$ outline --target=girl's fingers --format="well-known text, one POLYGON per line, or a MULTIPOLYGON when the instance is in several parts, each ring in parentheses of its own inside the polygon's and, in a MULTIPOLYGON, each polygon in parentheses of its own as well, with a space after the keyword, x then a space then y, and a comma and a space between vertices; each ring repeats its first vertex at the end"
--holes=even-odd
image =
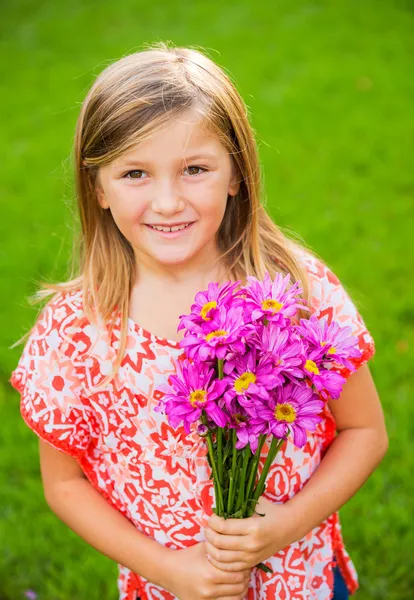
POLYGON ((212 565, 221 571, 230 572, 239 572, 245 569, 246 567, 245 563, 239 562, 233 562, 225 563, 217 561, 214 558, 210 557, 209 560, 212 565))
POLYGON ((215 595, 215 598, 221 600, 234 600, 243 599, 247 594, 247 588, 243 583, 242 585, 238 584, 239 585, 221 585, 217 586, 217 595, 215 595))
MULTIPOLYGON (((214 546, 206 541, 205 546, 206 553, 212 558, 218 562, 223 563, 240 563, 244 562, 245 558, 245 553, 241 551, 219 549, 214 546)), ((243 567, 244 569, 247 567, 243 567)))
POLYGON ((224 535, 219 533, 215 531, 210 528, 205 528, 205 539, 218 548, 226 550, 236 550, 242 548, 246 545, 246 536, 228 535, 224 535))

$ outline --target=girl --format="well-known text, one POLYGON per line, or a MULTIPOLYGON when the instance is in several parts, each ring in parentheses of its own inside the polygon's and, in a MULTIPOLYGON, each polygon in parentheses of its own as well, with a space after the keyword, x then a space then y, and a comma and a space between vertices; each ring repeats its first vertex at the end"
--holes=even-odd
POLYGON ((21 394, 21 415, 40 438, 41 472, 47 503, 66 524, 101 552, 120 563, 119 590, 121 600, 267 599, 345 598, 357 588, 357 575, 343 544, 337 510, 358 490, 386 453, 387 439, 380 403, 366 362, 374 354, 374 343, 356 309, 335 275, 306 249, 286 238, 266 213, 260 201, 261 182, 256 144, 245 105, 225 72, 202 53, 161 43, 125 57, 106 68, 97 78, 84 101, 77 125, 75 147, 77 191, 82 229, 80 271, 73 280, 48 288, 53 294, 32 332, 11 381, 21 394), (257 510, 267 516, 225 521, 212 514, 213 492, 205 446, 194 427, 189 436, 169 426, 165 416, 154 410, 162 395, 157 389, 174 371, 173 359, 183 355, 176 330, 179 316, 189 312, 196 292, 206 288, 210 281, 246 280, 248 274, 263 278, 265 271, 290 273, 294 281, 300 279, 312 313, 351 326, 363 353, 339 400, 327 403, 322 422, 300 450, 287 441, 272 466, 265 494, 257 510), (253 567, 263 559, 274 572, 268 575, 253 567))

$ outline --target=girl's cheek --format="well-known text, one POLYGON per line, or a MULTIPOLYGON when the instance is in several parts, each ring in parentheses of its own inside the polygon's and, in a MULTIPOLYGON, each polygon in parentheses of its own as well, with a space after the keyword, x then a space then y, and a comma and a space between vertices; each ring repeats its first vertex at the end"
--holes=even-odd
POLYGON ((144 203, 139 201, 139 199, 130 200, 120 203, 116 208, 116 215, 118 219, 123 221, 126 225, 129 223, 135 223, 140 220, 141 220, 145 211, 145 207, 144 203))
POLYGON ((208 190, 202 195, 196 199, 195 206, 199 213, 203 215, 213 215, 224 211, 226 206, 227 196, 223 194, 223 188, 216 188, 208 190))

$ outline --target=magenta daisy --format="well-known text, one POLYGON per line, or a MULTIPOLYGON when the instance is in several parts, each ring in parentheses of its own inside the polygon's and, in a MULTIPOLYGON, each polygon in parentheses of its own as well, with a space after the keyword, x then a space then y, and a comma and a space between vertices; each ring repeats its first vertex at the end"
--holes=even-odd
POLYGON ((242 353, 246 350, 243 341, 244 324, 242 307, 228 307, 221 306, 218 311, 214 319, 201 326, 193 326, 191 330, 179 343, 180 347, 185 348, 188 356, 192 359, 198 359, 202 361, 211 360, 216 358, 222 360, 226 358, 229 353, 242 353))
POLYGON ((224 400, 229 410, 233 408, 232 400, 236 399, 242 406, 246 407, 254 404, 256 396, 263 399, 268 399, 269 395, 268 390, 273 389, 278 382, 278 378, 274 371, 271 361, 265 361, 261 364, 257 362, 257 350, 254 348, 245 355, 237 357, 234 361, 225 361, 224 370, 226 374, 227 390, 224 395, 224 400))
POLYGON ((273 374, 277 376, 277 381, 279 385, 285 383, 285 378, 294 382, 298 379, 303 379, 304 375, 302 368, 305 362, 305 348, 299 337, 295 334, 291 328, 281 328, 271 323, 266 326, 256 327, 256 334, 249 339, 259 350, 261 357, 260 361, 271 362, 273 367, 273 374))
POLYGON ((185 431, 190 434, 190 425, 199 420, 204 410, 209 419, 221 427, 225 427, 229 419, 228 415, 219 407, 217 401, 222 395, 227 385, 223 380, 213 379, 215 375, 214 369, 208 367, 205 363, 193 364, 187 360, 181 361, 176 361, 176 375, 169 376, 169 384, 161 385, 158 389, 166 393, 160 403, 154 410, 158 412, 165 412, 172 427, 176 427, 183 421, 185 431))
POLYGON ((314 351, 307 359, 303 368, 306 376, 315 387, 321 397, 327 399, 331 398, 335 399, 339 398, 346 380, 343 376, 338 373, 333 369, 324 369, 322 365, 322 360, 319 354, 319 351, 314 351))
POLYGON ((358 339, 352 335, 352 329, 349 327, 341 327, 338 323, 334 321, 329 324, 326 318, 319 319, 313 316, 309 319, 300 319, 300 325, 295 328, 296 330, 308 344, 309 348, 315 356, 319 356, 326 360, 334 361, 352 371, 355 371, 355 366, 347 359, 352 358, 360 358, 361 352, 357 346, 358 339))
POLYGON ((235 303, 234 292, 241 282, 228 282, 221 286, 217 283, 210 283, 207 290, 198 292, 194 299, 194 303, 191 307, 191 313, 188 315, 180 315, 179 320, 178 330, 191 328, 193 324, 200 325, 214 319, 220 306, 228 306, 235 303))
POLYGON ((281 273, 277 273, 273 281, 267 272, 262 282, 251 276, 247 277, 249 285, 239 292, 243 294, 245 305, 245 309, 250 315, 252 321, 262 320, 267 319, 263 322, 272 322, 283 325, 292 317, 296 314, 298 308, 307 308, 304 300, 299 297, 302 292, 298 281, 289 287, 290 279, 289 274, 284 277, 281 273))
POLYGON ((306 431, 314 431, 317 425, 323 420, 319 415, 323 408, 324 404, 312 390, 304 385, 297 385, 290 384, 277 388, 267 402, 259 403, 255 406, 256 416, 250 420, 256 433, 270 434, 280 439, 285 438, 292 431, 294 444, 299 447, 304 446, 307 438, 306 431))
POLYGON ((243 448, 249 443, 253 453, 256 452, 258 444, 258 434, 255 433, 250 424, 250 417, 243 407, 239 406, 237 412, 233 412, 230 416, 229 428, 236 430, 237 441, 235 447, 239 450, 243 448))

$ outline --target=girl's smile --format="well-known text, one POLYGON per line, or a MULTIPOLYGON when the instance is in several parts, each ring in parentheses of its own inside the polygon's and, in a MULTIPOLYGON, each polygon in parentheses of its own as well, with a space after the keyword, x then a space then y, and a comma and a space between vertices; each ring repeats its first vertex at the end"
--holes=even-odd
POLYGON ((185 232, 193 226, 195 222, 187 222, 187 223, 167 225, 165 224, 161 225, 149 224, 145 224, 148 229, 155 232, 159 234, 163 237, 167 239, 175 239, 181 236, 185 232))

